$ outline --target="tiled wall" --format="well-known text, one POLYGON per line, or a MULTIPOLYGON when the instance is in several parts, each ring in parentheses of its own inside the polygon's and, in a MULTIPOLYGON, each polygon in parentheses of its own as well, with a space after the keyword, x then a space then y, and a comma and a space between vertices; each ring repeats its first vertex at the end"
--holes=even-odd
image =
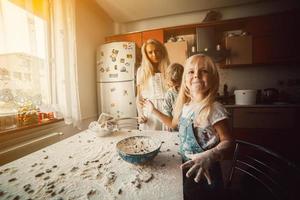
POLYGON ((244 67, 236 67, 228 69, 219 69, 220 77, 220 89, 219 87, 220 94, 223 94, 223 86, 225 83, 228 85, 229 91, 232 94, 235 89, 255 89, 276 88, 280 90, 284 90, 290 93, 296 92, 296 91, 300 92, 300 82, 299 84, 300 76, 300 66, 254 66, 244 67))

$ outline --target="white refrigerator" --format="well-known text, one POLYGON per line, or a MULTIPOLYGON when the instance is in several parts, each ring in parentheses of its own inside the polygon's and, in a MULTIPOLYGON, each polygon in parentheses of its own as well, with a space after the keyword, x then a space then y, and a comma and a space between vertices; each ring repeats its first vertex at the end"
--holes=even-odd
POLYGON ((137 117, 137 112, 135 100, 135 78, 134 73, 136 56, 135 43, 131 42, 115 42, 102 45, 97 49, 97 85, 98 107, 98 112, 102 113, 102 112, 110 114, 117 118, 130 117, 137 117))

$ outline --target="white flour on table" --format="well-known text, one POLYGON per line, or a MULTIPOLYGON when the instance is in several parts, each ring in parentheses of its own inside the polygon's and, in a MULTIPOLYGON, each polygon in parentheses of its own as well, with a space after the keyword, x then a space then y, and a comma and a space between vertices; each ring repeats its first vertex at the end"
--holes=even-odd
MULTIPOLYGON (((79 134, 22 158, 7 164, 0 167, 0 199, 12 199, 16 198, 23 199, 79 199, 148 199, 141 196, 145 196, 156 199, 165 198, 165 191, 171 190, 174 185, 174 181, 181 183, 181 178, 179 166, 181 159, 176 151, 170 151, 171 148, 177 149, 177 140, 171 141, 164 141, 161 148, 161 152, 156 156, 152 162, 145 165, 133 165, 122 160, 117 153, 115 145, 119 141, 126 136, 117 133, 115 141, 111 142, 109 138, 99 138, 87 131, 85 131, 79 134), (171 167, 172 173, 165 166, 171 167), (157 196, 153 196, 153 191, 156 191, 157 196)), ((176 192, 166 199, 180 199, 182 191, 178 190, 178 195, 176 192)))

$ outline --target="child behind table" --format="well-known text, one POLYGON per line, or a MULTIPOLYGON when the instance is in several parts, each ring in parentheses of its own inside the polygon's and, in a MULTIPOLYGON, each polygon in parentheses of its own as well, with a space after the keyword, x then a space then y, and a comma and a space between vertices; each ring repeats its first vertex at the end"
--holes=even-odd
POLYGON ((181 83, 182 79, 182 75, 184 70, 184 68, 181 64, 177 63, 172 63, 174 64, 169 65, 167 69, 167 77, 166 77, 169 88, 166 93, 165 98, 165 100, 163 104, 163 113, 168 116, 171 117, 172 117, 173 107, 176 101, 181 83))
MULTIPOLYGON (((169 89, 167 91, 165 95, 165 98, 162 107, 162 112, 160 112, 156 107, 155 109, 151 101, 146 101, 145 106, 150 110, 152 110, 152 114, 154 115, 168 127, 170 127, 172 121, 173 115, 173 108, 175 104, 178 94, 182 79, 184 68, 181 64, 177 63, 173 63, 167 67, 166 74, 166 81, 168 85, 169 89)), ((175 130, 177 129, 173 129, 167 128, 166 129, 171 130, 175 130)))

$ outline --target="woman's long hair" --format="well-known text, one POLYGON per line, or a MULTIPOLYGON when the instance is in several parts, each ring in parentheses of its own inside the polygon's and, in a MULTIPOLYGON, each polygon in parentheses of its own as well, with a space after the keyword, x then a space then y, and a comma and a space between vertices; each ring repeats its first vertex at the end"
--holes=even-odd
POLYGON ((208 71, 209 88, 204 98, 199 103, 203 105, 202 109, 199 112, 201 113, 195 113, 197 117, 196 120, 199 124, 203 119, 207 119, 210 113, 212 104, 214 103, 219 87, 219 74, 216 66, 210 57, 207 56, 202 54, 198 54, 190 57, 186 60, 184 70, 181 87, 180 88, 177 100, 175 105, 174 112, 174 117, 176 124, 178 124, 180 115, 181 115, 182 109, 184 104, 191 101, 191 96, 190 91, 186 84, 186 78, 187 72, 190 66, 198 65, 200 67, 205 67, 208 71))
POLYGON ((166 68, 168 67, 169 63, 169 59, 167 51, 164 45, 160 42, 154 39, 148 39, 143 45, 141 49, 142 55, 141 69, 142 71, 141 84, 141 88, 145 87, 149 78, 155 74, 155 72, 154 68, 147 55, 146 48, 146 47, 148 44, 152 44, 156 46, 160 50, 161 54, 161 60, 158 66, 162 76, 162 80, 164 81, 164 85, 167 85, 165 84, 166 76, 166 68))

